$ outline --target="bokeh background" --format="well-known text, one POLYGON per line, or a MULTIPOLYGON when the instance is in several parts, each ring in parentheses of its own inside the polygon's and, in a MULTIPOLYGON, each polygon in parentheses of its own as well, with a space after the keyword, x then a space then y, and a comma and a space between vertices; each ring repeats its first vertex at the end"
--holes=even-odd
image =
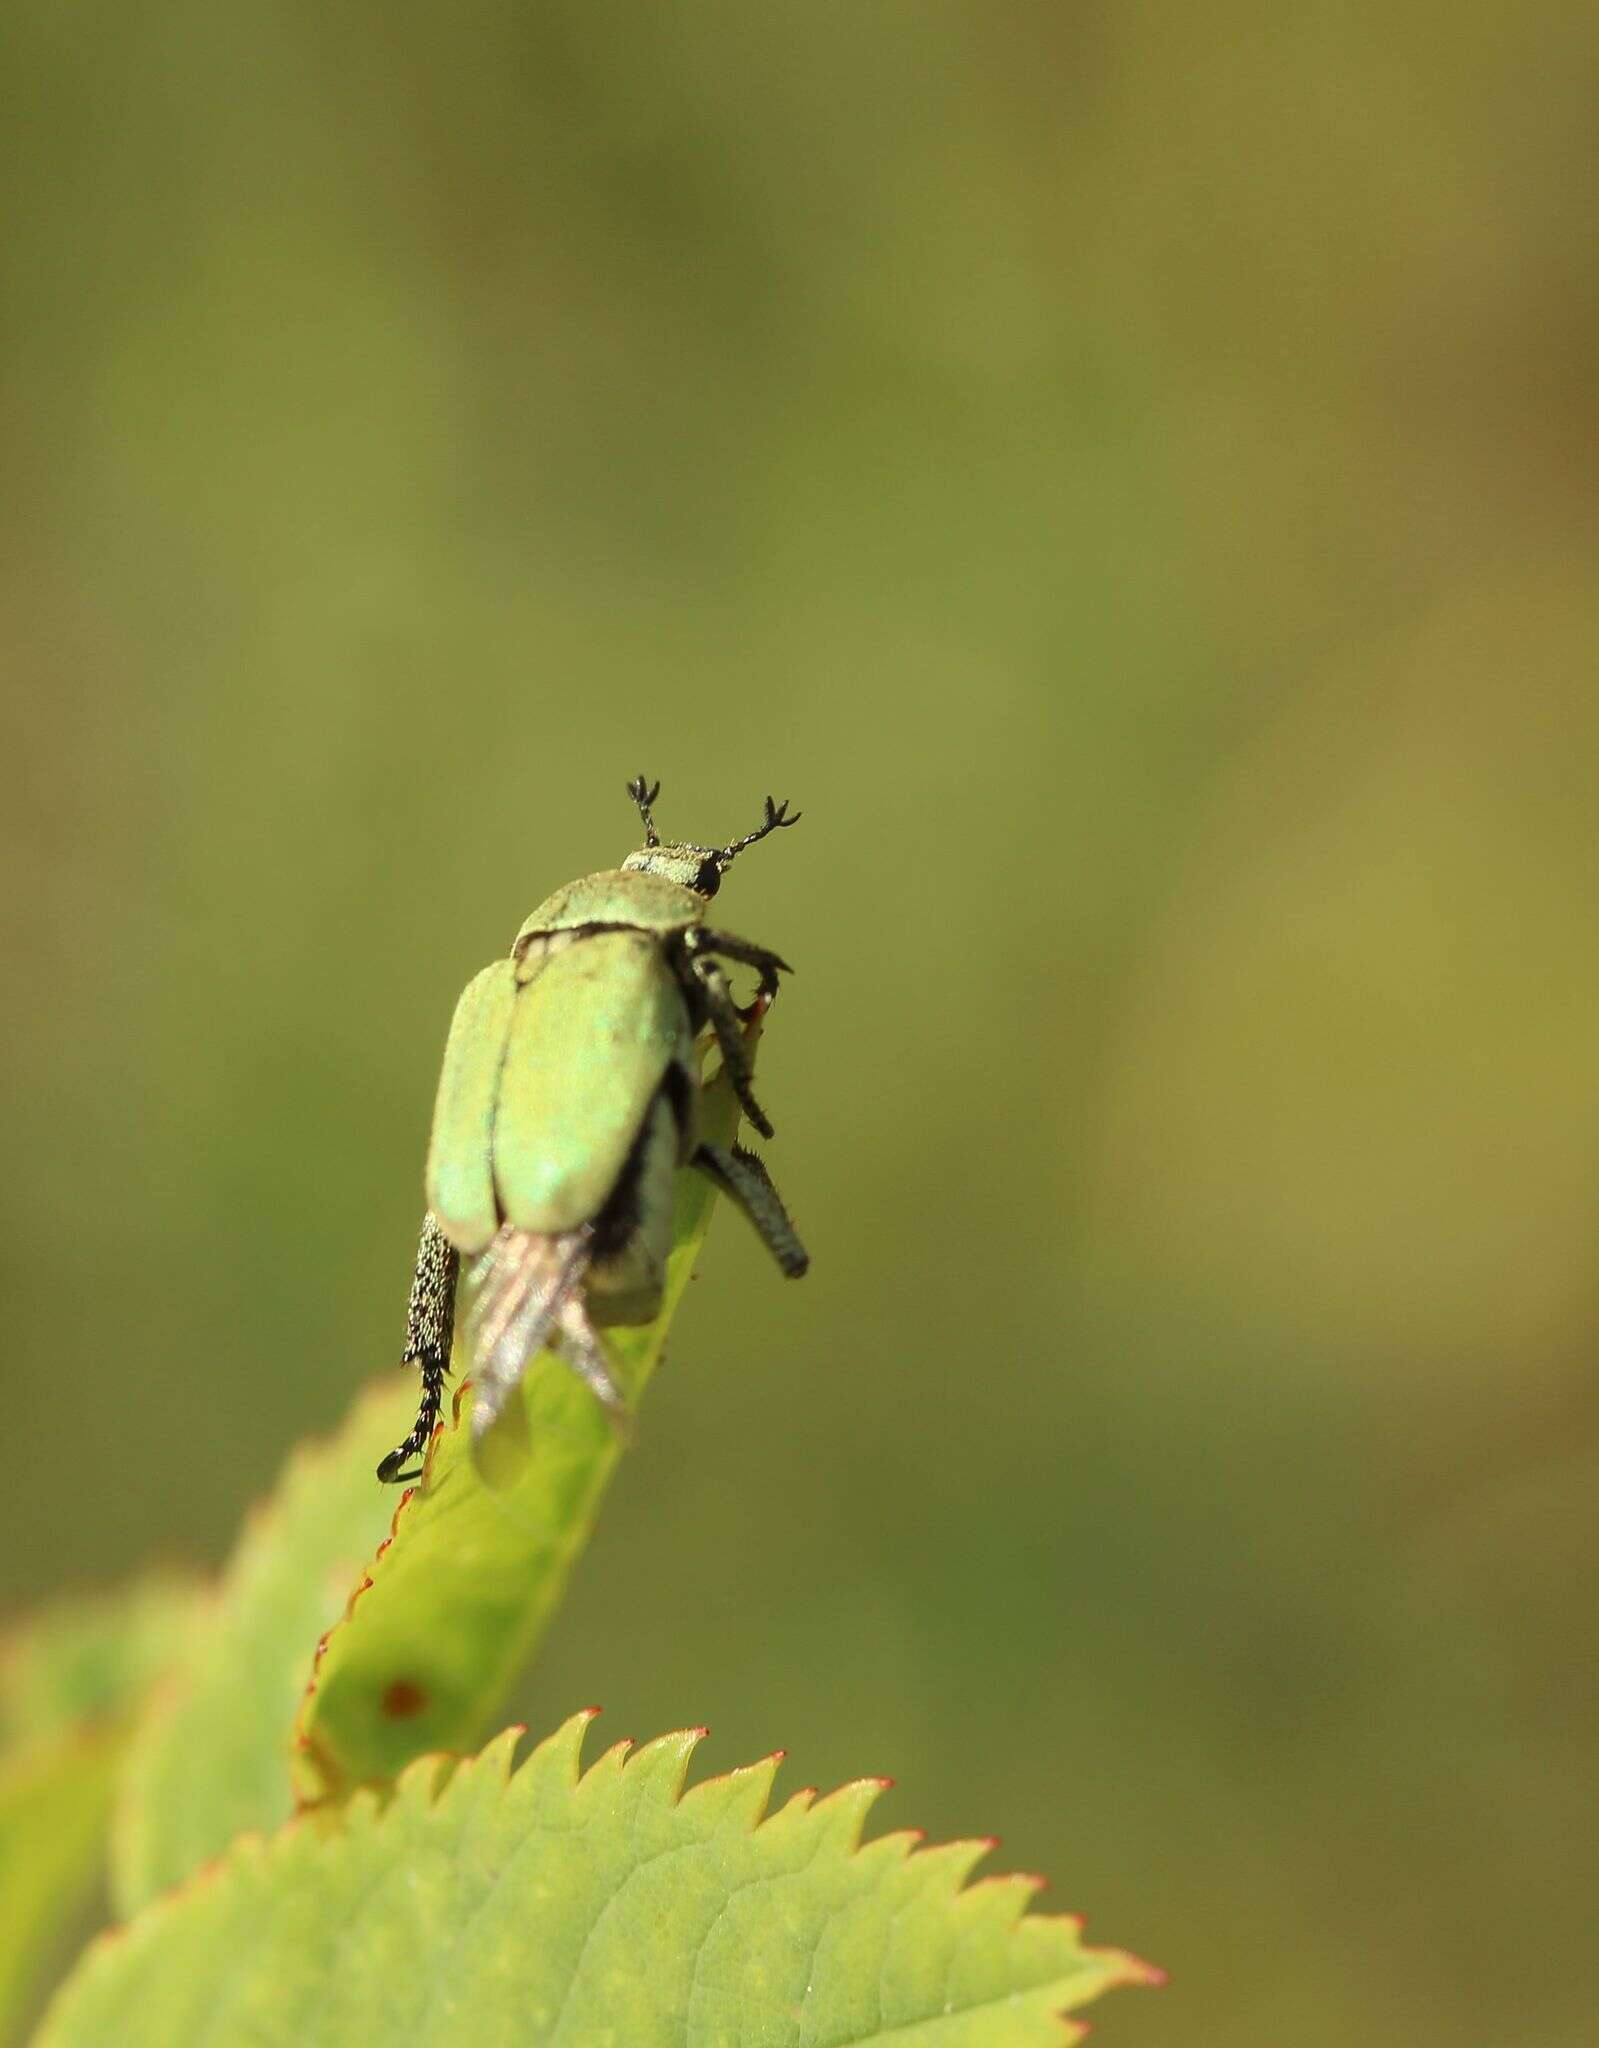
POLYGON ((735 1219, 720 1219, 639 1440, 521 1709, 537 1724, 598 1698, 614 1735, 708 1720, 716 1768, 785 1743, 791 1783, 894 1772, 893 1820, 1005 1836, 1002 1858, 1174 1973, 1170 1990, 1107 2007, 1099 2038, 1134 2048, 1589 2044, 1593 2040, 1599 1439, 1599 1093, 1593 16, 1562 6, 961 5, 175 4, 155 9, 18 0, 0 16, 6 256, 0 590, 4 686, 4 1356, 11 1442, 0 1512, 0 1607, 115 1578, 141 1557, 215 1561, 292 1440, 329 1424, 398 1346, 435 1066, 454 994, 549 888, 633 843, 625 777, 660 775, 667 827, 717 839, 752 825, 768 788, 807 817, 737 872, 720 911, 797 962, 763 1053, 776 1170, 815 1253, 805 1285, 785 1287, 735 1219))

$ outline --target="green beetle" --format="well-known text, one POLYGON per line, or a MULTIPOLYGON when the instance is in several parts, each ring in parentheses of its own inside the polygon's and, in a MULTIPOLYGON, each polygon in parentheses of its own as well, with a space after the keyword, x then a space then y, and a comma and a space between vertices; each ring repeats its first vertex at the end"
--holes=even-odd
POLYGON ((608 1410, 626 1413, 595 1326, 649 1322, 658 1312, 672 1236, 674 1172, 685 1162, 704 1172, 742 1208, 788 1277, 803 1275, 809 1260, 763 1163, 751 1153, 698 1140, 698 1034, 709 1025, 745 1115, 768 1138, 773 1128, 752 1094, 752 1057, 744 1026, 770 1004, 788 964, 772 952, 705 924, 706 905, 741 852, 799 817, 767 797, 762 825, 722 849, 661 841, 651 811, 660 789, 639 778, 627 786, 645 824, 645 843, 616 868, 561 887, 523 923, 509 955, 483 970, 463 991, 448 1033, 425 1176, 428 1202, 409 1305, 404 1362, 420 1367, 423 1388, 414 1430, 377 1468, 383 1482, 411 1480, 438 1418, 451 1353, 460 1260, 471 1259, 467 1331, 476 1393, 471 1426, 478 1442, 497 1417, 532 1357, 551 1339, 608 1410), (748 1010, 735 1005, 720 961, 755 967, 760 985, 748 1010))

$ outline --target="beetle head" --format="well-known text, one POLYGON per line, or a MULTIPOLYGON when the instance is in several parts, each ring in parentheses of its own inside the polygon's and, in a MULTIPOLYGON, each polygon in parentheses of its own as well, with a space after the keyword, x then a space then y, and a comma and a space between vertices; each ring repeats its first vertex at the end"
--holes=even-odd
POLYGON ((716 896, 723 875, 738 855, 775 830, 798 823, 800 813, 788 814, 787 802, 777 805, 769 795, 765 800, 765 816, 759 828, 719 850, 689 842, 661 842, 651 812, 660 789, 658 780, 652 787, 641 776, 628 784, 628 791, 640 813, 646 829, 645 846, 628 855, 622 864, 624 870, 655 873, 688 888, 707 899, 716 896))

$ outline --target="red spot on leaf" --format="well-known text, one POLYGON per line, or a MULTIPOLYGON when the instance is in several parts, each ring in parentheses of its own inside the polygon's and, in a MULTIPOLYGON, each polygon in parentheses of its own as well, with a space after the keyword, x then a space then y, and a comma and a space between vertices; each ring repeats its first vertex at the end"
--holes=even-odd
POLYGON ((427 1703, 427 1696, 423 1688, 411 1680, 402 1678, 391 1681, 381 1696, 381 1710, 386 1717, 398 1720, 411 1718, 421 1712, 427 1703))

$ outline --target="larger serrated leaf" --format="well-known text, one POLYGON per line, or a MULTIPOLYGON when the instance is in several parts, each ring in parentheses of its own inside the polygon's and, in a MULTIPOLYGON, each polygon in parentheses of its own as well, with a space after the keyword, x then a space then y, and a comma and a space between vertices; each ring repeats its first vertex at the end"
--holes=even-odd
MULTIPOLYGON (((492 1724, 509 1687, 544 1633, 577 1554, 587 1542, 623 1443, 590 1392, 560 1359, 547 1352, 533 1363, 501 1428, 522 1438, 509 1478, 490 1488, 474 1468, 459 1395, 449 1426, 437 1433, 420 1486, 406 1496, 394 1518, 392 1534, 364 1574, 345 1616, 322 1644, 296 1727, 295 1788, 308 1803, 344 1795, 360 1784, 390 1780, 420 1753, 472 1748, 492 1724)), ((678 1174, 673 1245, 662 1309, 651 1325, 609 1330, 605 1339, 618 1378, 634 1406, 656 1367, 707 1230, 714 1192, 702 1174, 686 1170, 678 1174)), ((737 1129, 738 1106, 730 1088, 718 1077, 704 1090, 700 1123, 708 1140, 726 1145, 737 1129)))
POLYGON ((141 1722, 123 1778, 112 1838, 112 1895, 124 1915, 222 1851, 242 1829, 274 1829, 292 1812, 287 1735, 305 1682, 310 1647, 337 1616, 362 1565, 386 1530, 394 1503, 372 1477, 373 1447, 386 1445, 408 1426, 415 1390, 397 1373, 390 1385, 364 1394, 335 1438, 295 1453, 270 1502, 247 1523, 195 1645, 141 1722))
POLYGON ((0 1644, 0 2044, 12 2041, 20 2017, 39 1993, 96 1887, 102 1870, 112 1777, 127 1742, 134 1704, 169 1665, 192 1623, 197 1592, 185 1582, 162 1580, 136 1586, 117 1597, 67 1602, 46 1611, 0 1644))
POLYGON ((965 1883, 986 1842, 922 1849, 908 1832, 860 1845, 861 1827, 884 1781, 854 1783, 818 1802, 804 1792, 763 1818, 777 1758, 681 1791, 700 1730, 661 1739, 629 1757, 621 1744, 579 1775, 585 1714, 570 1721, 511 1774, 514 1729, 435 1789, 446 1765, 427 1759, 407 1773, 388 1808, 360 1794, 341 1818, 309 1817, 269 1842, 242 1843, 221 1867, 91 1952, 49 2016, 35 2048, 224 2048, 355 2048, 390 2039, 421 2048, 799 2048, 802 2043, 891 2048, 1050 2048, 1075 2036, 1059 2017, 1115 1984, 1150 1980, 1153 1973, 1128 1955, 1084 1948, 1076 1920, 1028 1914, 1034 1878, 965 1883))

